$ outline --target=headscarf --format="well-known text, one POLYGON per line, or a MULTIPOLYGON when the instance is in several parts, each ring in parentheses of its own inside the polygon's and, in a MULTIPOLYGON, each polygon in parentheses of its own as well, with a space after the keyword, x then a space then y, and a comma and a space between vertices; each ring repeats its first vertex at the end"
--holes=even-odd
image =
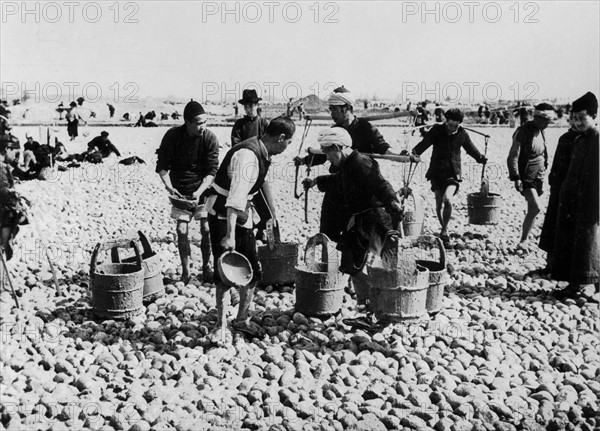
POLYGON ((354 96, 351 92, 334 92, 329 96, 328 101, 329 106, 341 106, 348 105, 352 106, 355 104, 356 100, 354 96))

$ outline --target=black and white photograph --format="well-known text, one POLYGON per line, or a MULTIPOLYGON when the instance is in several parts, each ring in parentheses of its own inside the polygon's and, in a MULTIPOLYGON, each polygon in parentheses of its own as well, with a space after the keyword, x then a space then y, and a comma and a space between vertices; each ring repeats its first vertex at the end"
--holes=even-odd
POLYGON ((0 430, 188 431, 405 431, 600 431, 600 199, 598 109, 600 90, 600 1, 147 1, 1 1, 0 13, 0 430))

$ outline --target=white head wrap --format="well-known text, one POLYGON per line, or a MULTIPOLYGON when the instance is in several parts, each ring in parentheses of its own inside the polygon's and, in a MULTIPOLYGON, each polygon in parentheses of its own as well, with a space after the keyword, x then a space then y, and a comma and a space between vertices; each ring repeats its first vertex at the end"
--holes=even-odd
POLYGON ((322 148, 327 147, 334 145, 337 145, 344 148, 350 148, 352 145, 352 140, 348 132, 344 129, 340 127, 333 127, 322 130, 319 134, 317 140, 320 146, 319 148, 311 147, 307 149, 308 152, 314 154, 324 154, 322 148))
POLYGON ((339 106, 348 105, 353 106, 356 100, 354 96, 351 92, 345 92, 341 93, 333 93, 329 96, 328 101, 329 106, 339 106))
POLYGON ((551 110, 534 110, 533 114, 535 118, 535 116, 540 117, 551 121, 555 119, 555 111, 551 110))

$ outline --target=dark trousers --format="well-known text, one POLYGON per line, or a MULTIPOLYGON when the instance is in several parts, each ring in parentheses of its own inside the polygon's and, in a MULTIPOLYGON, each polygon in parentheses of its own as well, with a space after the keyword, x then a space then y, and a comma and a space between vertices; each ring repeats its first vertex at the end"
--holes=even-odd
POLYGON ((322 205, 319 231, 324 234, 333 241, 339 242, 342 232, 346 230, 351 215, 350 213, 336 191, 329 191, 324 194, 322 205))
MULTIPOLYGON (((253 282, 261 279, 262 275, 262 271, 258 256, 255 237, 253 231, 240 226, 236 226, 235 236, 236 244, 235 250, 246 257, 249 261, 252 267, 253 273, 253 282)), ((208 219, 213 256, 214 256, 214 267, 217 268, 217 263, 218 259, 225 251, 221 244, 222 239, 226 236, 227 230, 227 222, 223 219, 218 219, 216 215, 209 214, 208 219)), ((215 283, 221 280, 217 270, 214 274, 215 283)))

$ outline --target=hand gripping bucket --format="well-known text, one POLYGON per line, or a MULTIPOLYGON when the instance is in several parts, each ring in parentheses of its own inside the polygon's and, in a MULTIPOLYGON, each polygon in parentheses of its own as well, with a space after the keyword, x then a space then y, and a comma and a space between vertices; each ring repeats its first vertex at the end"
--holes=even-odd
MULTIPOLYGON (((138 231, 139 240, 142 246, 142 265, 145 271, 144 279, 143 298, 143 303, 150 303, 154 301, 165 293, 161 272, 162 268, 159 257, 153 250, 146 236, 140 231, 138 231)), ((132 257, 121 260, 118 251, 118 247, 114 247, 111 251, 112 263, 135 263, 136 257, 132 257)))
POLYGON ((370 307, 377 319, 389 322, 419 319, 426 315, 426 307, 429 279, 429 270, 424 267, 417 265, 418 245, 417 238, 400 238, 400 233, 396 231, 390 231, 386 236, 380 259, 367 265, 367 271, 371 280, 370 293, 370 307))
POLYGON ((295 292, 296 298, 295 310, 308 316, 325 317, 336 313, 341 309, 344 291, 348 276, 339 272, 338 251, 330 246, 328 237, 320 232, 308 240, 305 248, 304 265, 297 268, 295 280, 296 286, 295 292), (316 249, 318 245, 322 245, 321 261, 316 261, 316 249))
POLYGON ((273 219, 270 219, 266 225, 267 244, 258 247, 258 255, 263 271, 262 278, 259 282, 259 286, 290 284, 294 282, 295 278, 296 268, 298 261, 298 244, 292 243, 281 243, 279 226, 274 226, 273 219))
POLYGON ((435 314, 441 310, 445 286, 447 285, 449 277, 446 268, 446 253, 441 239, 433 236, 421 236, 418 240, 420 244, 435 247, 439 250, 439 261, 431 260, 417 260, 417 264, 429 270, 429 284, 427 293, 426 308, 428 313, 435 314))
POLYGON ((97 243, 92 254, 90 272, 93 311, 97 316, 112 319, 125 319, 133 317, 143 312, 142 296, 143 298, 144 272, 140 252, 134 241, 125 240, 97 243), (110 263, 97 265, 98 253, 102 250, 111 250, 116 247, 126 247, 130 246, 135 250, 136 259, 135 263, 110 263))

